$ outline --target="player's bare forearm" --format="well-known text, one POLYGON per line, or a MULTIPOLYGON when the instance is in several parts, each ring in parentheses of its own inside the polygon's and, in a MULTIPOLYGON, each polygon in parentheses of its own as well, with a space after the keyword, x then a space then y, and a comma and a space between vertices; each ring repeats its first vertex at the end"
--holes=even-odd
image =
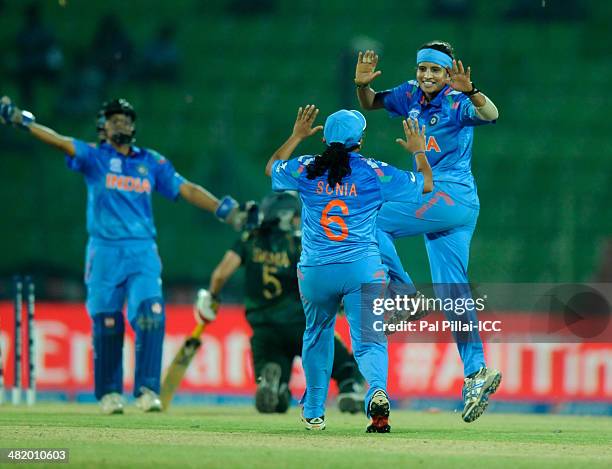
POLYGON ((473 106, 479 107, 483 106, 485 104, 486 100, 483 94, 481 93, 477 93, 469 97, 470 101, 475 105, 473 106))
POLYGON ((241 258, 237 253, 232 250, 228 250, 225 254, 222 260, 215 269, 211 277, 209 288, 210 293, 214 296, 218 296, 226 282, 227 282, 239 267, 241 264, 241 258))
POLYGON ((358 99, 361 107, 365 110, 373 110, 380 109, 384 107, 382 93, 376 93, 369 85, 364 87, 357 87, 356 90, 358 99))
POLYGON ((499 116, 499 112, 497 108, 493 102, 484 94, 479 92, 469 98, 474 105, 477 113, 479 117, 485 120, 490 121, 497 120, 499 116))
POLYGON ((219 200, 204 188, 191 182, 188 181, 180 185, 179 191, 181 196, 189 203, 199 208, 209 212, 214 213, 219 205, 219 200))
POLYGON ((417 171, 422 173, 424 179, 423 192, 424 194, 429 193, 433 191, 433 175, 431 167, 428 162, 427 158, 424 152, 418 152, 415 156, 416 167, 417 171))
POLYGON ((36 138, 41 141, 62 151, 70 156, 74 156, 76 152, 72 138, 61 135, 49 128, 33 122, 29 127, 31 134, 36 138))
POLYGON ((302 138, 293 134, 273 153, 266 166, 265 173, 267 176, 271 176, 272 166, 275 161, 281 160, 284 161, 290 158, 294 151, 302 140, 302 138))

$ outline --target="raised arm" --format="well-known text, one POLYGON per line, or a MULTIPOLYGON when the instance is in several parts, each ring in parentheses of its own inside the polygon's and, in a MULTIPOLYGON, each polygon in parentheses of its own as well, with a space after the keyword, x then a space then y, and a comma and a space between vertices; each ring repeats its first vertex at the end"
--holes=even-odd
POLYGON ((469 65, 466 70, 461 61, 453 60, 453 65, 447 69, 450 79, 450 86, 454 89, 463 93, 468 96, 475 108, 477 114, 482 120, 491 121, 498 119, 499 115, 498 109, 492 101, 477 88, 471 80, 471 68, 469 65))
POLYGON ((181 197, 191 204, 199 208, 212 213, 216 211, 220 204, 219 200, 216 197, 201 186, 188 181, 186 181, 180 185, 179 190, 181 197))
POLYGON ((425 124, 420 130, 417 119, 407 119, 403 121, 403 128, 406 140, 399 138, 395 141, 402 146, 407 151, 414 155, 416 163, 417 171, 422 173, 424 178, 423 193, 429 193, 433 191, 433 177, 432 170, 428 162, 425 151, 425 124))
POLYGON ((356 67, 355 77, 354 81, 356 86, 357 97, 363 110, 372 110, 384 108, 383 98, 383 94, 375 92, 371 87, 372 81, 382 74, 382 71, 376 69, 379 57, 373 50, 368 50, 364 52, 359 51, 356 67))
POLYGON ((315 105, 307 105, 303 108, 299 107, 294 125, 293 130, 290 136, 273 154, 268 161, 265 171, 266 176, 271 176, 272 166, 275 161, 289 159, 295 149, 301 141, 313 135, 319 131, 323 130, 323 126, 317 126, 313 128, 312 126, 319 112, 315 105))
POLYGON ((10 124, 30 132, 34 137, 43 142, 62 151, 70 156, 75 156, 75 147, 72 138, 61 135, 49 128, 36 123, 33 114, 28 111, 24 111, 20 109, 12 103, 9 97, 3 96, 0 101, 0 123, 6 125, 10 124))

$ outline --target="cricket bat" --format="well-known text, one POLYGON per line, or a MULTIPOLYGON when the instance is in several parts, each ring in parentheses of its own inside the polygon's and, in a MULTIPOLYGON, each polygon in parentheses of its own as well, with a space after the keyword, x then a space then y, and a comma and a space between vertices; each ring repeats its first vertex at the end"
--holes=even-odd
POLYGON ((189 337, 185 341, 177 353, 169 367, 163 381, 161 388, 160 397, 163 410, 167 410, 171 402, 175 392, 181 382, 192 359, 201 345, 200 337, 205 327, 205 324, 197 324, 189 337))

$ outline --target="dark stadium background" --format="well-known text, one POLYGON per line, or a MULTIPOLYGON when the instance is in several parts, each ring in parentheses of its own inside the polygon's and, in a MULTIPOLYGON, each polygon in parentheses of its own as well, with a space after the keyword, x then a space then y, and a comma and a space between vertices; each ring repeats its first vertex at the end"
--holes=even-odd
MULTIPOLYGON (((352 81, 356 48, 374 46, 380 51, 382 76, 374 83, 378 91, 414 76, 414 52, 425 40, 442 39, 453 43, 457 57, 472 66, 474 82, 498 105, 501 117, 497 125, 476 129, 473 162, 482 207, 472 247, 470 270, 474 282, 589 282, 605 271, 607 240, 612 232, 610 173, 612 166, 609 119, 611 72, 609 45, 612 2, 547 0, 545 10, 539 0, 505 2, 445 0, 327 1, 240 0, 106 1, 67 0, 63 8, 57 1, 39 1, 41 22, 57 45, 47 51, 47 70, 27 73, 33 80, 28 100, 21 99, 25 59, 18 39, 28 2, 4 0, 0 2, 0 93, 11 95, 22 108, 33 110, 39 121, 66 135, 95 140, 95 114, 102 99, 125 96, 138 110, 137 144, 156 149, 169 158, 180 173, 220 196, 228 193, 240 200, 261 199, 271 187, 262 173, 266 159, 289 133, 297 106, 316 102, 324 116, 341 107, 357 108, 352 81), (114 57, 126 65, 103 62, 105 51, 93 40, 104 15, 115 14, 132 47, 131 57, 114 57), (151 79, 145 52, 161 26, 178 52, 156 79, 151 79)), ((83 300, 82 275, 85 244, 85 187, 81 176, 66 169, 61 154, 15 130, 0 128, 0 279, 0 297, 9 297, 11 275, 18 272, 35 274, 40 298, 83 300)), ((195 285, 207 284, 211 271, 236 236, 229 228, 184 202, 174 204, 157 196, 155 212, 167 294, 170 302, 190 302, 195 285)), ((408 160, 393 140, 400 135, 400 124, 380 112, 369 114, 365 153, 405 168, 408 160)), ((398 246, 406 268, 418 282, 429 280, 429 268, 422 238, 400 240, 398 246)), ((239 277, 228 286, 226 298, 240 300, 239 277)), ((315 138, 298 149, 301 153, 316 152, 322 147, 315 138)))

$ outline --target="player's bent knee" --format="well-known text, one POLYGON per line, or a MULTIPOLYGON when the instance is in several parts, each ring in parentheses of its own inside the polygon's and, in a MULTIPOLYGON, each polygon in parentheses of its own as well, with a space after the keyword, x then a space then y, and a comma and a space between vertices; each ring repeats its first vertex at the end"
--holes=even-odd
POLYGON ((137 331, 155 331, 164 329, 165 321, 165 307, 163 299, 160 297, 154 297, 142 301, 139 305, 135 317, 131 318, 130 322, 133 328, 137 331))
POLYGON ((93 332, 94 336, 119 335, 123 336, 125 327, 124 324, 124 317, 122 312, 116 312, 112 313, 97 313, 92 316, 93 326, 93 332))

